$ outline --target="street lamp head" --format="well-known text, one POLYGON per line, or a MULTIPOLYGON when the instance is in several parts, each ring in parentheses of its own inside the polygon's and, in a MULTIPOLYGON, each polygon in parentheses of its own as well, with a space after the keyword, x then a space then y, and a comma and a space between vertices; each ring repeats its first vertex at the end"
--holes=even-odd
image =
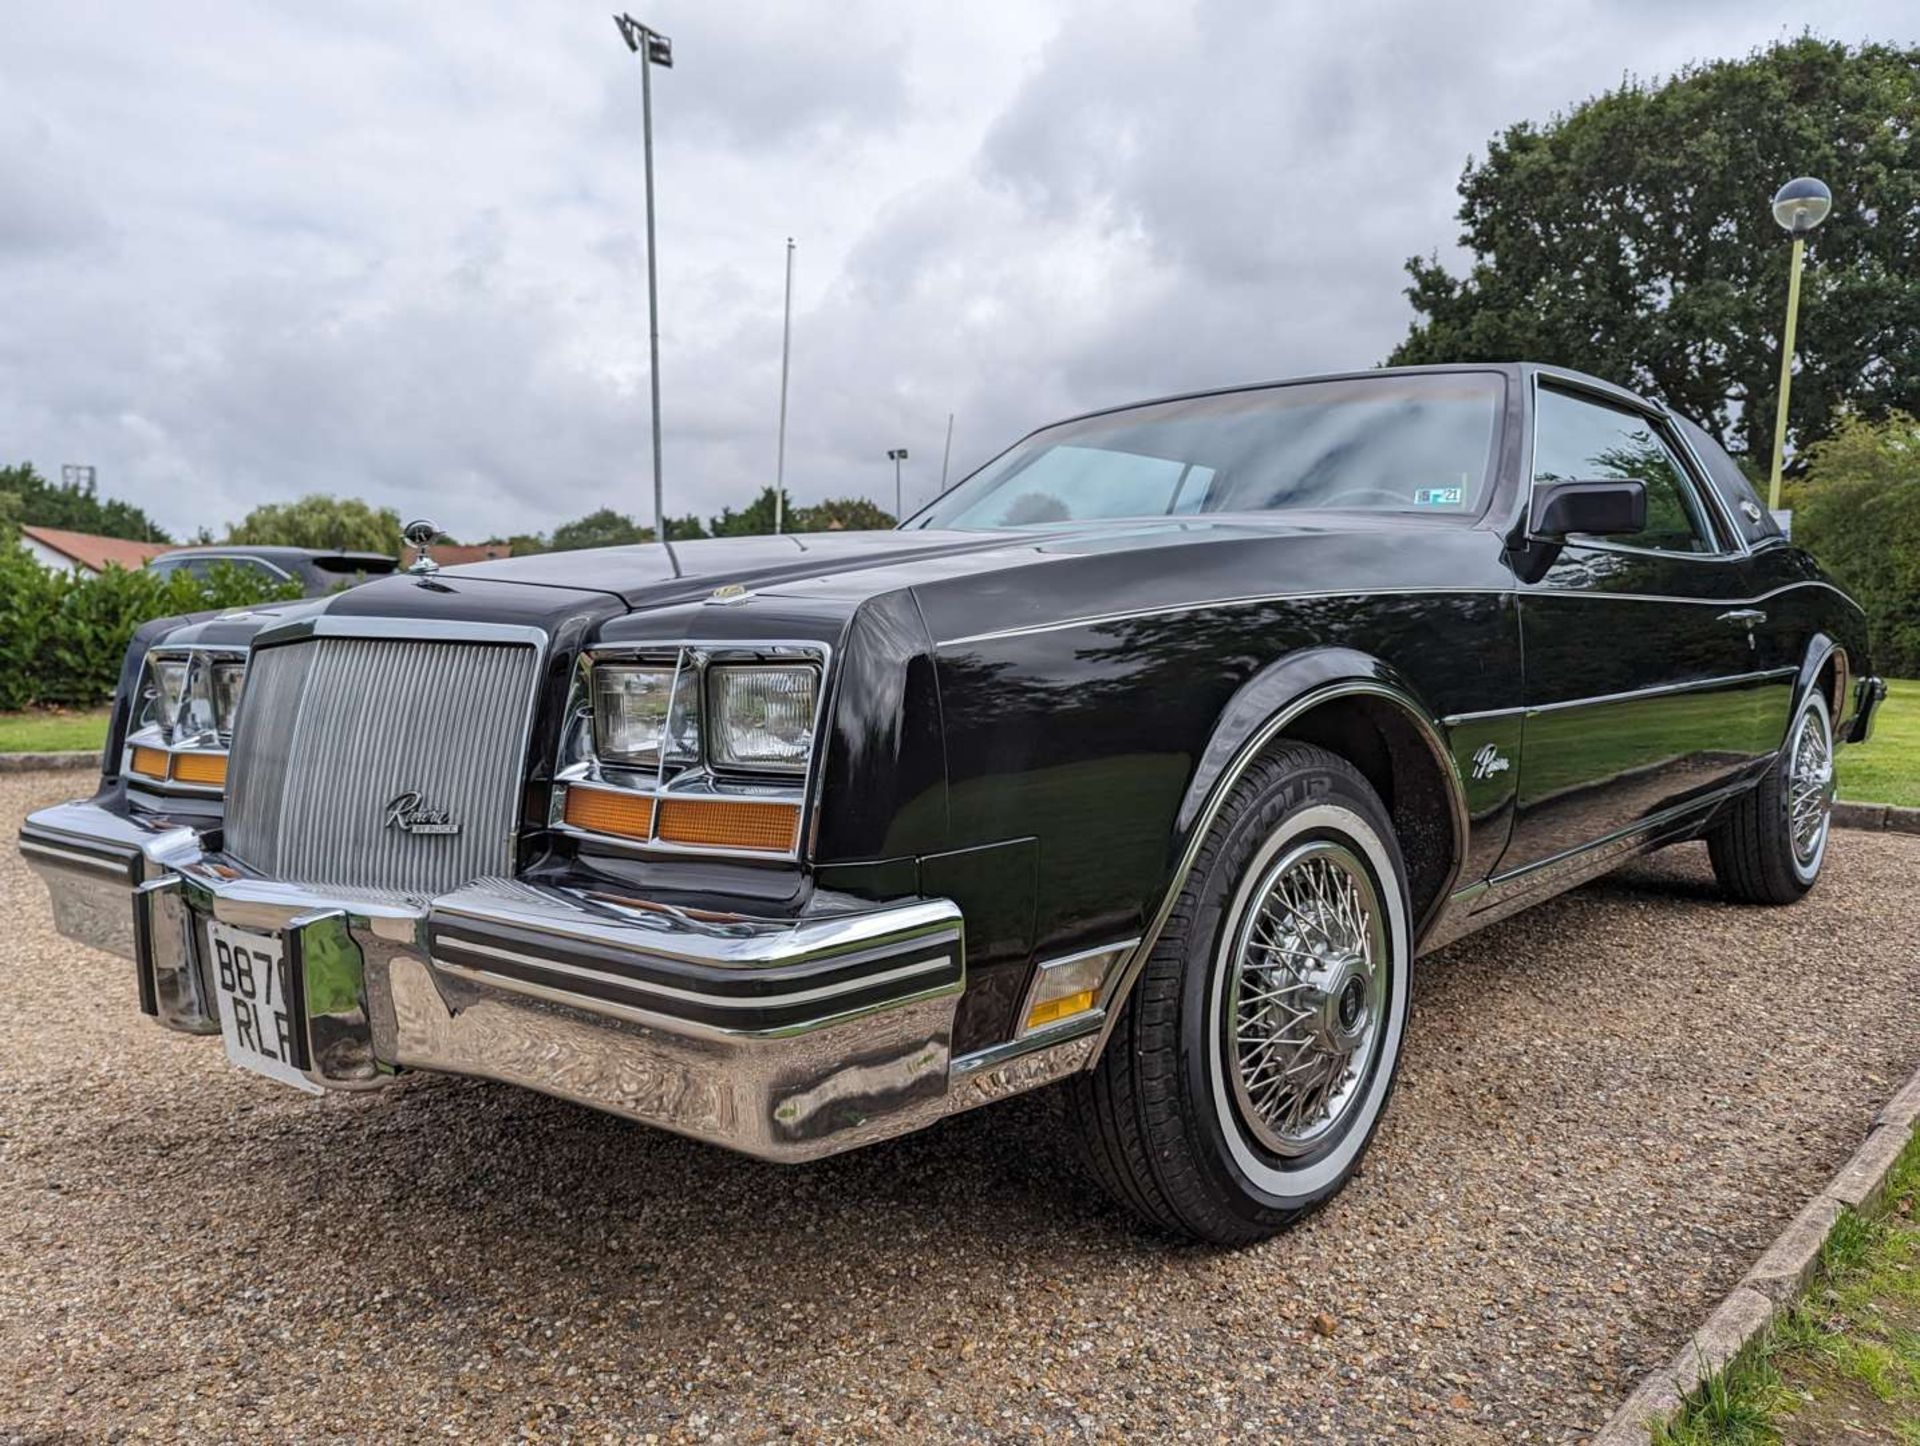
POLYGON ((1832 205, 1832 193, 1824 183, 1811 177, 1801 177, 1787 182, 1775 195, 1772 202, 1772 212, 1779 225, 1797 237, 1806 235, 1819 226, 1829 215, 1832 205))
POLYGON ((901 448, 896 449, 890 449, 887 454, 888 460, 900 461, 908 460, 908 453, 907 449, 901 448))
POLYGON ((613 16, 623 40, 631 52, 640 53, 644 45, 648 62, 667 68, 673 68, 671 40, 624 13, 613 16))

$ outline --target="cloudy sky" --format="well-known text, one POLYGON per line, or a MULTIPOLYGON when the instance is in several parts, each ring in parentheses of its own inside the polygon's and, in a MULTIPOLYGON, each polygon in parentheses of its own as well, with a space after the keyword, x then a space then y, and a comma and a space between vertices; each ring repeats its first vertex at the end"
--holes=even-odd
MULTIPOLYGON (((907 445, 909 509, 936 491, 947 413, 956 412, 955 477, 1034 425, 1086 407, 1197 386, 1376 363, 1409 325, 1400 264, 1411 252, 1451 254, 1458 173, 1499 127, 1559 110, 1615 83, 1793 34, 1812 11, 1767 0, 1523 4, 974 0, 972 4, 646 0, 644 18, 674 39, 676 68, 654 72, 668 511, 712 513, 770 483, 774 464, 784 237, 798 240, 788 484, 798 502, 854 493, 892 504, 887 447, 907 445)), ((434 517, 458 537, 541 529, 603 505, 650 513, 640 75, 601 3, 89 4, 10 5, 0 55, 0 460, 95 463, 103 490, 138 502, 177 534, 224 526, 256 502, 332 490, 434 517)), ((1848 40, 1920 38, 1910 0, 1845 0, 1820 6, 1820 34, 1848 40)))

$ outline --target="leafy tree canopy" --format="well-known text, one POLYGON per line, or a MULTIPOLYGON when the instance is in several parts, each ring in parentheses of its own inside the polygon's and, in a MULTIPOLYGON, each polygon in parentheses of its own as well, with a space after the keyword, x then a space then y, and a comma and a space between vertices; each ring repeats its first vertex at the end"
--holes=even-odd
POLYGON ((562 551, 633 544, 652 540, 652 531, 641 527, 631 517, 607 507, 554 528, 548 544, 549 550, 562 551))
MULTIPOLYGON (((774 533, 775 490, 767 486, 744 510, 736 511, 728 506, 712 522, 712 535, 718 537, 761 535, 774 533)), ((783 521, 794 517, 794 509, 791 498, 782 492, 783 521)), ((789 522, 789 530, 794 530, 789 522)))
POLYGON ((887 530, 895 526, 894 516, 865 498, 826 499, 815 506, 798 508, 794 525, 796 531, 857 530, 887 530))
POLYGON ((312 494, 290 503, 264 504, 255 508, 229 530, 227 542, 380 552, 398 557, 402 547, 400 516, 391 508, 375 508, 361 499, 312 494))
POLYGON ((139 508, 119 500, 99 498, 95 484, 54 483, 41 476, 30 462, 0 468, 0 527, 40 525, 132 540, 169 542, 173 539, 139 508))
POLYGON ((1790 420, 1797 448, 1829 434, 1843 402, 1875 421, 1894 408, 1920 412, 1920 69, 1920 48, 1829 43, 1805 35, 1738 59, 1689 67, 1661 85, 1632 80, 1541 126, 1521 121, 1490 142, 1485 162, 1468 165, 1460 184, 1462 243, 1474 257, 1466 276, 1454 276, 1436 259, 1410 258, 1408 295, 1419 316, 1391 362, 1534 359, 1576 367, 1658 395, 1762 467, 1770 451, 1791 244, 1770 215, 1771 192, 1794 175, 1817 175, 1835 192, 1834 212, 1808 243, 1790 420))
MULTIPOLYGON (((787 532, 803 532, 837 530, 885 530, 895 525, 892 516, 868 500, 859 498, 829 499, 812 506, 796 507, 789 496, 785 498, 783 524, 787 532)), ((774 489, 768 486, 742 511, 725 508, 712 524, 713 536, 739 536, 771 534, 774 530, 774 489)))

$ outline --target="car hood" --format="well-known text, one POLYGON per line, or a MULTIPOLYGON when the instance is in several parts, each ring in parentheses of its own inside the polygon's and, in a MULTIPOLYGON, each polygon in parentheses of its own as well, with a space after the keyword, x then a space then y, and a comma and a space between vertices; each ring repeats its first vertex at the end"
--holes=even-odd
POLYGON ((455 583, 463 578, 613 594, 633 608, 652 608, 706 599, 718 588, 736 586, 754 593, 797 583, 828 584, 843 578, 852 592, 871 592, 964 572, 987 571, 1069 557, 1260 537, 1381 531, 1393 527, 1392 520, 1301 514, 1282 521, 1272 516, 1133 520, 1014 530, 833 532, 714 539, 528 555, 449 568, 439 575, 455 583))

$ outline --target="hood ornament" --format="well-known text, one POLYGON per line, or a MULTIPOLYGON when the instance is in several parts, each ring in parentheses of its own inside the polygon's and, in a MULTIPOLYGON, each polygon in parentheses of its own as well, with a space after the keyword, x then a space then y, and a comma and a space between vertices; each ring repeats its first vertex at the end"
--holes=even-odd
POLYGON ((707 600, 707 605, 735 605, 745 602, 751 595, 749 590, 742 584, 734 582, 721 585, 714 589, 707 600))
POLYGON ((409 573, 424 577, 439 570, 438 564, 433 561, 429 550, 431 545, 440 534, 440 528, 429 519, 417 519, 407 523, 403 529, 403 537, 406 543, 415 549, 415 554, 408 568, 409 573))

